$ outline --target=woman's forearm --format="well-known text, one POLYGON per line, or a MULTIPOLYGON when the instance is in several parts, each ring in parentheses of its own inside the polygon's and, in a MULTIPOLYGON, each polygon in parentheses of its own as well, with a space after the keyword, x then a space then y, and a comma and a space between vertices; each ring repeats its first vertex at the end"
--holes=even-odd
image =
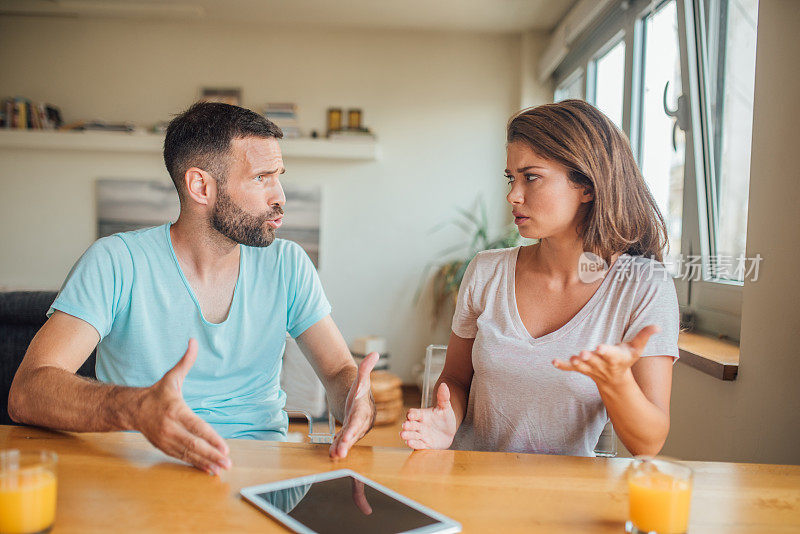
POLYGON ((434 406, 436 403, 436 397, 440 383, 445 383, 450 391, 450 401, 456 420, 458 426, 460 426, 465 416, 468 403, 469 387, 463 384, 455 378, 442 374, 431 392, 433 398, 429 400, 434 406))
POLYGON ((644 394, 629 369, 618 382, 611 384, 598 384, 598 388, 616 433, 629 451, 635 455, 657 455, 665 443, 669 430, 669 416, 660 408, 651 402, 644 394))

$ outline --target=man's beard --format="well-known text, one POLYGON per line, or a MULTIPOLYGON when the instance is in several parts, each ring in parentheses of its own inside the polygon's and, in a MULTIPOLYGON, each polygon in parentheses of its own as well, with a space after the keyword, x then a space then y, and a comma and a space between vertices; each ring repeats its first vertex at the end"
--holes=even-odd
POLYGON ((212 211, 210 222, 213 228, 236 243, 253 247, 267 247, 275 240, 275 230, 267 225, 266 221, 273 219, 284 212, 280 206, 275 206, 274 209, 263 215, 251 215, 235 204, 227 194, 224 188, 219 188, 217 200, 212 211))

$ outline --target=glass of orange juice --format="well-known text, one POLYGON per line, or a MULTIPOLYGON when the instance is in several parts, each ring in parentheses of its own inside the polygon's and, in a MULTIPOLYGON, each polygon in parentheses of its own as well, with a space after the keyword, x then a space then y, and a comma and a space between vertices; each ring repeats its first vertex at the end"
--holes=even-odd
POLYGON ((0 534, 26 534, 48 532, 54 524, 56 502, 56 466, 57 458, 54 452, 46 451, 23 451, 12 449, 8 450, 0 450, 0 534))
POLYGON ((681 534, 687 532, 692 488, 692 470, 687 466, 677 462, 659 458, 637 456, 628 472, 629 504, 629 520, 626 524, 626 532, 632 533, 681 534))

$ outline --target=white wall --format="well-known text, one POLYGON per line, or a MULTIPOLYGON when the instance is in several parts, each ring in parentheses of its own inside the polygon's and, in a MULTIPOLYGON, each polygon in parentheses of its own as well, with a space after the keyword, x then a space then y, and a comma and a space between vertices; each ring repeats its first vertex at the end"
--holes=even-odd
POLYGON ((757 282, 745 282, 743 293, 740 370, 736 382, 722 382, 681 364, 675 367, 672 407, 672 429, 664 453, 686 459, 800 464, 800 358, 797 340, 800 333, 800 278, 798 272, 796 236, 800 235, 800 218, 797 204, 800 199, 800 181, 797 169, 797 121, 800 116, 800 73, 797 56, 800 45, 800 4, 795 0, 760 0, 759 7, 752 152, 747 233, 747 257, 764 257, 757 282))
MULTIPOLYGON (((452 229, 429 235, 431 227, 452 217, 456 206, 470 207, 478 195, 485 197, 495 229, 507 220, 502 172, 505 163, 504 128, 507 119, 520 103, 520 40, 518 36, 409 32, 329 31, 187 23, 0 18, 0 96, 20 95, 60 105, 67 120, 99 118, 148 124, 167 119, 193 101, 202 86, 242 86, 245 104, 256 108, 267 102, 288 101, 299 103, 302 126, 322 130, 327 106, 362 107, 365 121, 379 136, 383 157, 378 162, 350 163, 287 159, 287 181, 324 184, 322 279, 334 309, 334 317, 348 340, 358 335, 375 334, 387 336, 395 371, 408 381, 410 368, 428 343, 445 341, 446 328, 432 331, 427 307, 413 304, 412 298, 424 266, 461 236, 452 229)), ((130 154, 18 151, 0 150, 0 287, 57 288, 73 262, 95 237, 94 179, 100 178, 168 179, 159 156, 130 154)))
POLYGON ((526 108, 552 102, 554 93, 554 84, 549 80, 545 83, 541 83, 538 78, 538 71, 542 56, 550 40, 550 34, 538 31, 528 31, 521 36, 520 69, 520 109, 526 108))

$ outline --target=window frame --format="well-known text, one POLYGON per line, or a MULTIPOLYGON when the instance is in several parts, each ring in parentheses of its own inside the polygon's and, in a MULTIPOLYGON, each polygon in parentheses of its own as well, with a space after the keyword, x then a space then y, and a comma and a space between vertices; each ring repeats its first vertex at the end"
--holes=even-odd
POLYGON ((582 79, 581 90, 581 98, 586 99, 586 71, 582 68, 577 68, 562 79, 554 90, 554 99, 557 92, 563 88, 572 85, 576 80, 582 79))
MULTIPOLYGON (((682 256, 703 255, 701 280, 690 280, 674 277, 679 304, 687 322, 691 322, 697 330, 722 335, 734 340, 739 340, 741 317, 742 282, 714 278, 709 259, 717 252, 714 234, 717 225, 716 178, 714 159, 714 140, 709 133, 712 122, 708 77, 708 59, 697 51, 707 50, 704 8, 718 0, 695 1, 691 0, 674 0, 676 4, 681 64, 682 94, 687 95, 689 124, 685 133, 684 182, 681 248, 682 256)), ((553 73, 554 88, 573 81, 578 72, 584 73, 584 93, 586 101, 594 103, 596 83, 594 65, 596 60, 622 40, 625 44, 625 62, 622 129, 630 139, 634 157, 640 162, 642 135, 642 104, 644 77, 645 18, 670 0, 651 1, 647 0, 621 0, 609 8, 601 19, 592 24, 574 44, 569 52, 553 73)))

